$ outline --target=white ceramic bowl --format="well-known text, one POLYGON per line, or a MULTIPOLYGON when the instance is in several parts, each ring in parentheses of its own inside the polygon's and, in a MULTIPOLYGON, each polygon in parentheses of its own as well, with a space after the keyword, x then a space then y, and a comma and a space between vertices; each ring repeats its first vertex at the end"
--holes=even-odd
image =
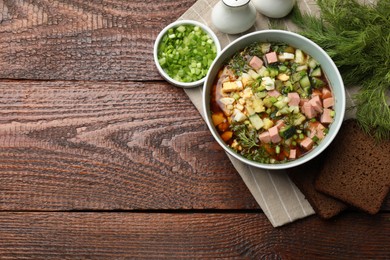
POLYGON ((192 82, 181 82, 176 80, 172 78, 165 72, 161 66, 158 61, 158 52, 159 44, 162 38, 170 28, 174 28, 183 25, 189 25, 187 24, 198 26, 210 36, 214 42, 217 50, 217 56, 221 51, 221 46, 219 40, 215 34, 210 28, 203 24, 199 22, 192 20, 177 20, 164 28, 158 35, 155 41, 154 46, 154 60, 157 68, 161 76, 166 80, 172 84, 179 87, 186 88, 191 88, 199 86, 204 83, 205 77, 199 80, 192 82))
POLYGON ((345 91, 342 78, 336 66, 332 60, 324 50, 312 41, 298 34, 292 32, 280 30, 264 30, 248 34, 237 39, 228 45, 216 58, 210 68, 205 80, 203 92, 203 108, 205 112, 205 119, 212 134, 222 148, 230 155, 244 163, 256 167, 266 169, 284 169, 294 167, 302 164, 314 158, 322 152, 333 141, 339 130, 343 121, 346 103, 345 91), (332 89, 335 100, 334 108, 336 112, 333 123, 331 125, 328 133, 318 146, 303 156, 295 160, 284 163, 274 164, 265 164, 249 160, 230 149, 221 138, 212 122, 210 107, 210 92, 219 70, 224 64, 228 60, 238 51, 239 51, 254 42, 283 42, 302 50, 314 58, 320 63, 332 89))

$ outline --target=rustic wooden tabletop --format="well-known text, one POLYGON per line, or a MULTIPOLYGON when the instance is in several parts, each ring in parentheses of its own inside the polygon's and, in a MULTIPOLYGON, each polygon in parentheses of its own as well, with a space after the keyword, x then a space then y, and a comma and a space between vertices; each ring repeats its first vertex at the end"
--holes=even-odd
POLYGON ((152 51, 155 38, 164 26, 175 20, 197 1, 193 0, 140 1, 112 0, 103 1, 61 0, 0 0, 0 259, 26 258, 39 259, 56 259, 185 258, 320 259, 331 258, 358 259, 390 259, 390 199, 386 200, 379 214, 371 216, 352 209, 331 220, 322 220, 315 215, 279 228, 273 228, 222 150, 214 140, 203 120, 182 89, 171 86, 160 77, 154 65, 152 51))

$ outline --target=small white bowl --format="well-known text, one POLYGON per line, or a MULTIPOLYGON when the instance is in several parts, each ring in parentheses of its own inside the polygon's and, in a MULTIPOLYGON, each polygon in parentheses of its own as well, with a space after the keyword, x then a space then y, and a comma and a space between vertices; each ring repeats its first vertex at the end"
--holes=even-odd
POLYGON ((155 41, 154 46, 154 60, 157 68, 161 76, 166 80, 172 84, 179 87, 186 88, 191 88, 199 86, 203 84, 205 80, 206 76, 199 80, 192 82, 181 82, 176 80, 172 78, 165 72, 161 66, 158 61, 158 52, 159 44, 162 38, 170 28, 174 28, 183 25, 192 25, 200 27, 204 31, 212 38, 216 47, 217 51, 217 56, 221 51, 221 46, 219 40, 215 34, 210 28, 203 24, 199 22, 192 20, 179 20, 170 24, 163 29, 158 35, 155 41))

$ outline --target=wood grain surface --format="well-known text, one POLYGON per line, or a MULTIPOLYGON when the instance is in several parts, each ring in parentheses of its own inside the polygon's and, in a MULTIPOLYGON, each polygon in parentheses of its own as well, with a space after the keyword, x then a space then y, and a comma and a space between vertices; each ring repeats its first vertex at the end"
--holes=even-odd
POLYGON ((0 183, 0 208, 8 210, 58 210, 81 209, 165 209, 216 208, 220 209, 245 208, 257 208, 255 201, 221 149, 214 140, 202 118, 182 90, 171 86, 166 83, 115 82, 7 81, 1 81, 0 86, 0 148, 0 169, 2 181, 0 183), (209 155, 215 159, 209 160, 209 155))
POLYGON ((374 255, 374 259, 390 259, 388 247, 390 240, 390 222, 388 218, 380 215, 374 217, 352 213, 336 220, 324 222, 313 216, 282 228, 273 228, 263 214, 141 214, 104 213, 0 213, 0 258, 11 258, 15 256, 38 259, 92 259, 137 259, 141 258, 156 259, 168 258, 207 259, 224 258, 257 259, 369 259, 374 255))
POLYGON ((155 38, 161 29, 178 17, 196 2, 195 0, 169 0, 159 1, 143 0, 129 1, 123 0, 107 1, 95 0, 91 1, 73 0, 0 0, 0 78, 15 79, 84 80, 153 80, 161 79, 154 67, 152 50, 155 38))

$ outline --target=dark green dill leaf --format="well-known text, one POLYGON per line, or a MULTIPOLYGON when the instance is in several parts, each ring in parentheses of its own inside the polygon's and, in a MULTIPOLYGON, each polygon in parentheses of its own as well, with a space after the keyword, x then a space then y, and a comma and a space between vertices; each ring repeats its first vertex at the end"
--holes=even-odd
POLYGON ((321 46, 330 56, 338 67, 347 87, 356 85, 360 86, 359 93, 354 97, 357 105, 357 118, 364 131, 373 135, 379 140, 390 138, 390 109, 388 101, 390 86, 390 0, 378 0, 376 4, 362 4, 355 0, 317 0, 317 4, 322 12, 320 17, 313 16, 302 12, 295 6, 290 16, 293 22, 301 28, 301 34, 309 38, 321 46))
POLYGON ((244 148, 244 150, 248 151, 254 147, 258 147, 257 140, 257 135, 256 131, 252 129, 248 129, 248 127, 244 124, 232 124, 231 128, 235 135, 236 139, 240 145, 244 148))
POLYGON ((244 56, 237 52, 229 62, 228 67, 233 71, 235 75, 238 75, 249 70, 249 67, 248 62, 244 57, 244 56))
POLYGON ((245 53, 250 56, 256 56, 260 58, 265 54, 262 52, 261 45, 260 43, 252 43, 245 49, 245 53))

